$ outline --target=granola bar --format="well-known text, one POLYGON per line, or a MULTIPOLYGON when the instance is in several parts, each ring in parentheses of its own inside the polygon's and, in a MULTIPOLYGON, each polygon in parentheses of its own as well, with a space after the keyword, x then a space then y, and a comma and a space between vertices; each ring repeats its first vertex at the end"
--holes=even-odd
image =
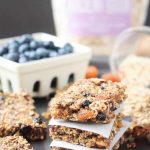
POLYGON ((13 135, 15 136, 8 136, 1 138, 0 139, 0 150, 33 150, 33 149, 30 144, 25 140, 27 139, 25 139, 21 136, 13 135))
POLYGON ((127 89, 128 97, 125 103, 125 106, 122 112, 123 113, 125 117, 131 116, 132 120, 132 125, 130 129, 127 133, 127 136, 129 143, 132 139, 132 141, 137 138, 144 137, 148 139, 150 142, 150 89, 143 87, 132 87, 127 89), (129 109, 126 109, 127 108, 129 109))
MULTIPOLYGON (((118 150, 120 147, 124 142, 124 135, 114 146, 112 150, 118 150)), ((60 147, 53 146, 49 149, 52 150, 72 150, 70 149, 60 147)), ((88 149, 90 150, 90 148, 88 149)))
POLYGON ((120 83, 115 83, 101 79, 94 78, 92 79, 86 79, 80 80, 76 82, 66 90, 59 94, 51 100, 50 107, 50 112, 52 117, 56 119, 61 119, 75 121, 81 122, 85 122, 89 121, 94 122, 108 123, 115 117, 115 113, 114 112, 125 99, 126 97, 125 91, 125 87, 120 83))
POLYGON ((28 140, 34 141, 37 140, 41 140, 45 139, 46 135, 46 125, 41 119, 39 115, 36 111, 34 104, 34 101, 28 94, 24 93, 17 94, 11 93, 0 93, 0 137, 3 137, 16 134, 16 133, 20 135, 21 135, 28 140))
POLYGON ((63 126, 53 125, 50 128, 50 135, 53 140, 60 140, 65 141, 70 143, 79 145, 92 148, 100 148, 102 149, 109 148, 110 144, 112 140, 115 136, 121 127, 123 127, 123 125, 121 119, 117 118, 115 122, 112 130, 110 134, 109 138, 105 138, 105 137, 99 134, 94 133, 89 131, 85 131, 78 129, 63 126))

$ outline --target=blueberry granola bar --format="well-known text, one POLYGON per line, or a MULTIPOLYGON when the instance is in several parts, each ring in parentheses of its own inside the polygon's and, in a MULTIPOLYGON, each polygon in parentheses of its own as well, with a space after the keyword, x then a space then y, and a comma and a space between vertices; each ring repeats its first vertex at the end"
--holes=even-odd
POLYGON ((50 113, 53 118, 57 119, 61 119, 74 121, 85 122, 90 121, 95 122, 108 123, 115 117, 115 113, 114 112, 125 99, 126 98, 125 91, 125 87, 120 83, 114 83, 110 81, 106 81, 102 79, 92 78, 94 79, 86 79, 80 80, 76 82, 66 90, 60 93, 54 98, 51 100, 50 107, 50 113))
POLYGON ((17 134, 21 135, 28 140, 34 141, 37 140, 41 140, 45 139, 46 133, 46 125, 41 119, 39 115, 36 111, 34 104, 34 101, 28 94, 24 93, 17 94, 11 93, 0 93, 0 137, 4 137, 9 135, 13 135, 17 133, 17 134))
POLYGON ((25 139, 21 136, 13 135, 15 136, 7 136, 3 138, 0 138, 0 150, 33 150, 33 149, 30 144, 25 140, 27 139, 25 139))
POLYGON ((109 138, 105 138, 105 137, 99 134, 94 133, 89 131, 85 131, 78 129, 63 126, 53 125, 50 128, 50 135, 53 140, 60 140, 65 141, 70 143, 79 145, 91 148, 100 148, 102 149, 109 148, 111 142, 115 136, 118 132, 121 127, 123 127, 123 125, 121 119, 122 118, 117 118, 115 122, 112 130, 110 134, 109 138))

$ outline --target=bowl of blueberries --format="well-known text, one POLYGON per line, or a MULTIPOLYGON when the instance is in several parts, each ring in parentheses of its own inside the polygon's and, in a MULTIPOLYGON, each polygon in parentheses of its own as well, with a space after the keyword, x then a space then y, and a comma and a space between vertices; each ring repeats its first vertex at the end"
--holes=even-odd
POLYGON ((28 62, 42 59, 55 57, 60 56, 67 54, 73 53, 74 48, 73 47, 71 44, 67 43, 65 43, 63 47, 56 46, 54 42, 52 41, 44 41, 33 38, 34 37, 30 34, 25 34, 17 38, 16 38, 12 40, 6 44, 0 46, 0 56, 6 59, 10 60, 14 62, 21 63, 26 63, 28 62))
POLYGON ((71 43, 65 41, 49 34, 45 33, 35 33, 31 34, 26 34, 19 36, 0 40, 0 78, 1 90, 7 92, 19 92, 25 90, 33 96, 42 97, 54 92, 57 88, 61 88, 70 82, 83 78, 85 74, 87 66, 91 57, 91 52, 89 48, 79 44, 71 43))

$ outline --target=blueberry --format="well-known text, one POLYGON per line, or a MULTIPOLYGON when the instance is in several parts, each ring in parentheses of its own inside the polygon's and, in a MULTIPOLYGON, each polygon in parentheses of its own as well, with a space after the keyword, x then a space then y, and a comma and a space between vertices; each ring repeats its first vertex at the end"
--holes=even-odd
POLYGON ((58 56, 58 53, 55 51, 50 51, 49 53, 49 57, 54 57, 58 56))
POLYGON ((5 55, 4 54, 4 58, 5 58, 12 61, 17 62, 18 62, 19 56, 19 54, 17 53, 9 53, 5 55))
POLYGON ((34 49, 38 48, 38 44, 39 45, 37 41, 32 40, 29 45, 30 49, 34 49))
POLYGON ((27 51, 23 54, 26 56, 31 60, 36 60, 37 58, 36 53, 33 49, 32 51, 27 51))
POLYGON ((20 63, 25 63, 29 61, 29 58, 26 56, 21 56, 18 61, 20 63))
POLYGON ((19 47, 19 51, 18 49, 19 53, 24 53, 24 52, 29 50, 29 45, 27 44, 23 44, 19 47))
POLYGON ((17 41, 12 41, 10 44, 9 42, 8 49, 10 49, 18 50, 19 45, 17 41))
POLYGON ((91 103, 89 100, 85 100, 82 104, 82 106, 83 108, 88 107, 91 103))
POLYGON ((62 48, 61 47, 58 51, 58 54, 61 55, 65 55, 66 53, 66 51, 62 48))
POLYGON ((0 49, 0 56, 1 56, 8 53, 8 48, 4 46, 1 46, 0 49))
POLYGON ((39 59, 49 57, 49 51, 47 49, 43 48, 38 48, 36 51, 37 58, 39 59))
POLYGON ((117 108, 114 106, 113 105, 110 109, 111 111, 115 111, 117 108))
POLYGON ((22 126, 21 124, 20 133, 22 136, 26 136, 29 132, 31 132, 32 129, 31 126, 25 125, 23 124, 22 126))
POLYGON ((106 114, 102 112, 99 112, 97 116, 96 117, 97 120, 101 121, 105 121, 106 119, 106 114))
POLYGON ((52 48, 53 50, 57 51, 61 48, 57 46, 56 46, 52 48))
POLYGON ((118 108, 111 102, 110 103, 111 105, 110 110, 113 111, 114 111, 118 108))
POLYGON ((21 36, 18 40, 19 44, 30 43, 31 40, 33 40, 32 36, 29 34, 25 34, 21 36))
POLYGON ((38 41, 38 48, 44 48, 44 42, 42 41, 38 41))
POLYGON ((48 49, 52 49, 55 48, 54 42, 52 41, 45 41, 47 42, 43 42, 44 47, 48 49))
POLYGON ((34 122, 37 123, 42 124, 43 122, 41 118, 39 117, 35 118, 34 117, 34 122))
POLYGON ((101 90, 104 90, 106 88, 103 86, 101 86, 101 90))
POLYGON ((66 53, 72 53, 74 48, 73 47, 71 44, 67 43, 66 43, 63 48, 64 49, 66 53))
POLYGON ((14 48, 10 49, 9 48, 9 53, 18 53, 18 49, 12 49, 14 48))

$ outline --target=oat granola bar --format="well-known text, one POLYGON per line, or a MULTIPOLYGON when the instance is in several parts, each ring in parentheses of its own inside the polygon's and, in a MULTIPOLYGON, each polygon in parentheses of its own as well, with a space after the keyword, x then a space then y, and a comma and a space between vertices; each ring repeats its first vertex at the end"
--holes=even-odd
POLYGON ((105 137, 99 134, 94 133, 89 131, 85 131, 78 129, 62 126, 56 125, 52 125, 50 128, 50 137, 54 140, 60 140, 65 141, 70 143, 79 145, 91 148, 100 148, 102 149, 109 148, 111 142, 115 136, 118 132, 121 127, 123 127, 122 121, 119 117, 115 122, 112 130, 110 134, 109 138, 105 138, 105 137))
POLYGON ((33 149, 30 144, 25 140, 27 139, 25 139, 21 136, 13 135, 15 136, 8 136, 1 138, 0 139, 0 150, 33 150, 33 149))
POLYGON ((74 121, 85 122, 89 121, 94 122, 108 123, 109 122, 115 117, 115 113, 114 112, 125 99, 126 98, 125 91, 125 87, 120 83, 114 83, 110 81, 106 81, 102 79, 95 78, 92 79, 86 79, 80 80, 76 82, 66 90, 60 93, 54 98, 51 100, 50 107, 50 113, 53 118, 57 119, 61 119, 74 121))
MULTIPOLYGON (((124 142, 124 137, 123 137, 114 145, 113 150, 118 150, 120 147, 124 142)), ((53 147, 50 148, 50 150, 70 150, 72 149, 67 149, 65 148, 53 146, 53 147)))
POLYGON ((21 135, 28 140, 34 141, 37 140, 41 140, 45 139, 46 133, 46 125, 41 119, 39 115, 36 111, 34 104, 34 101, 28 94, 24 93, 17 94, 11 93, 0 93, 0 137, 3 137, 16 134, 16 133, 20 135, 21 135))
POLYGON ((132 120, 132 125, 130 129, 128 130, 127 134, 127 138, 129 142, 135 140, 133 139, 144 137, 148 139, 150 142, 150 89, 143 87, 132 87, 127 89, 128 97, 125 103, 125 106, 122 112, 123 113, 125 117, 131 116, 132 120), (129 109, 126 109, 127 108, 129 109))

